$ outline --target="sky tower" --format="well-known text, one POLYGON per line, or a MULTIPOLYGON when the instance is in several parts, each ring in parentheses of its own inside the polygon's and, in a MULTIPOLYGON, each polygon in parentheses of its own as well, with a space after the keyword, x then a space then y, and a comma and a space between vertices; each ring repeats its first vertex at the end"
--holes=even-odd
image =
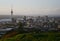
POLYGON ((13 8, 11 6, 11 19, 14 24, 16 21, 16 20, 13 16, 13 8))
POLYGON ((13 23, 13 8, 11 6, 11 19, 13 23))

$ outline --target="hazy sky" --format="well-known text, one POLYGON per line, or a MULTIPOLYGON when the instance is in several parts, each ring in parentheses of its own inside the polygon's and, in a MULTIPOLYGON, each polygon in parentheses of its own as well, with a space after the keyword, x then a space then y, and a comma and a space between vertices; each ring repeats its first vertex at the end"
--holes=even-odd
POLYGON ((13 5, 14 14, 17 15, 60 15, 60 0, 0 0, 0 15, 7 15, 5 14, 10 15, 11 4, 12 5, 13 5))

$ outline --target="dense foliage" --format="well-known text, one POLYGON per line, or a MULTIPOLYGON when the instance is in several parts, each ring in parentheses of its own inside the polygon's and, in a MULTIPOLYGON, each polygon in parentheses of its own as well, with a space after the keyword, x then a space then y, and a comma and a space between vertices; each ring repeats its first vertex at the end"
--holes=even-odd
POLYGON ((13 37, 9 38, 5 38, 0 41, 60 41, 60 33, 58 32, 55 33, 51 32, 43 32, 41 33, 29 33, 19 34, 13 37))

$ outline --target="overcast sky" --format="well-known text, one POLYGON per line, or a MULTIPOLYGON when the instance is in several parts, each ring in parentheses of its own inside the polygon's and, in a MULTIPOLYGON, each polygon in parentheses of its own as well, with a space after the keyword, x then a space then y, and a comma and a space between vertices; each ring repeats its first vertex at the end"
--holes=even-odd
POLYGON ((14 16, 15 15, 60 15, 60 0, 0 0, 0 15, 10 15, 11 5, 13 5, 14 16))

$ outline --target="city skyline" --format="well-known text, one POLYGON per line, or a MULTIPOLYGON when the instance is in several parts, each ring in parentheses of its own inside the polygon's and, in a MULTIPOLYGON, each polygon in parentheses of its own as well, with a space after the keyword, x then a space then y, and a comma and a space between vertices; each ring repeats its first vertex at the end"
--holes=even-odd
POLYGON ((11 7, 12 4, 13 6, 14 15, 60 15, 60 0, 0 0, 0 15, 10 15, 11 7))

